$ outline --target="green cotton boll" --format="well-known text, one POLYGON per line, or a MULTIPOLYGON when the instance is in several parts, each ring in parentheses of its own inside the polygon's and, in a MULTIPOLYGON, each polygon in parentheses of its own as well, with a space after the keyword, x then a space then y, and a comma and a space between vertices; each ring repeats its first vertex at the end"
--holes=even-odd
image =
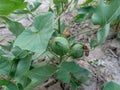
POLYGON ((54 39, 52 43, 52 50, 58 55, 62 56, 66 54, 69 50, 69 43, 66 38, 62 37, 58 37, 54 38, 54 39))
POLYGON ((79 58, 83 56, 84 52, 83 45, 81 44, 74 44, 71 48, 70 54, 75 60, 75 58, 79 58))

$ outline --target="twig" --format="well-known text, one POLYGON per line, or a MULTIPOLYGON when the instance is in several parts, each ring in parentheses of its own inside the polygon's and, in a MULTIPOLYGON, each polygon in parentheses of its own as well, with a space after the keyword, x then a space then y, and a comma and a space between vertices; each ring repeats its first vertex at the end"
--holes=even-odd
POLYGON ((117 59, 118 60, 118 64, 120 67, 120 57, 119 55, 117 59))
POLYGON ((108 50, 113 56, 117 58, 118 56, 110 49, 108 49, 108 50))
POLYGON ((55 84, 56 84, 57 80, 53 79, 49 79, 51 80, 47 80, 49 81, 45 83, 41 86, 47 88, 55 84))
POLYGON ((4 38, 0 40, 0 42, 4 41, 5 39, 4 38))
POLYGON ((90 30, 92 29, 84 31, 81 31, 81 32, 71 36, 70 38, 76 37, 80 35, 85 34, 92 31, 98 31, 100 27, 99 27, 95 29, 90 30))
POLYGON ((17 84, 16 83, 12 78, 2 75, 0 75, 0 80, 6 80, 12 82, 13 84, 17 84))
POLYGON ((0 25, 0 28, 5 28, 5 25, 0 25))

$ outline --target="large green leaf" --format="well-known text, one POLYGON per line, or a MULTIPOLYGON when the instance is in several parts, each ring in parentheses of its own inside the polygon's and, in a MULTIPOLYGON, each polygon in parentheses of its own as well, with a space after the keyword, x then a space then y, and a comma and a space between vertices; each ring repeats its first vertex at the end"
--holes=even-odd
POLYGON ((67 73, 67 71, 63 69, 64 70, 60 69, 61 70, 57 71, 56 75, 57 79, 61 80, 63 83, 69 83, 71 78, 69 70, 67 73))
POLYGON ((42 83, 51 77, 54 72, 55 74, 56 69, 57 68, 51 65, 45 65, 47 66, 43 66, 38 68, 33 69, 26 74, 26 76, 30 78, 31 79, 31 83, 23 90, 33 90, 33 88, 42 83))
POLYGON ((2 16, 0 16, 0 18, 4 19, 7 24, 8 29, 16 36, 20 35, 25 29, 23 25, 21 23, 14 21, 13 21, 6 17, 2 16))
POLYGON ((103 28, 104 29, 99 30, 97 33, 97 43, 100 44, 104 41, 105 41, 105 40, 107 37, 109 33, 110 29, 110 24, 106 24, 103 28))
POLYGON ((86 76, 86 77, 91 73, 89 71, 81 67, 77 64, 74 62, 63 62, 59 67, 58 71, 56 73, 56 77, 59 79, 64 83, 70 83, 71 78, 72 76, 70 75, 73 75, 77 80, 81 80, 80 79, 84 77, 82 76, 86 76))
POLYGON ((91 40, 91 44, 90 42, 92 48, 93 48, 105 41, 105 40, 107 37, 109 33, 110 29, 110 24, 106 24, 102 29, 97 32, 97 39, 95 40, 91 40))
POLYGON ((10 53, 1 53, 0 58, 0 75, 10 75, 10 73, 12 69, 12 65, 13 65, 12 61, 15 57, 12 53, 8 52, 10 53))
POLYGON ((28 4, 25 2, 24 1, 24 0, 0 0, 0 15, 7 15, 11 13, 15 10, 23 8, 28 4))
POLYGON ((12 64, 8 61, 2 59, 0 55, 0 75, 8 75, 9 73, 10 68, 12 64))
POLYGON ((8 75, 9 70, 11 65, 11 63, 7 62, 1 62, 1 59, 0 62, 0 75, 8 75))
POLYGON ((47 12, 47 13, 40 14, 40 15, 35 17, 34 24, 33 26, 35 27, 30 29, 24 30, 24 32, 20 35, 19 35, 17 39, 15 41, 14 46, 18 46, 22 49, 28 50, 42 54, 45 50, 46 51, 47 46, 50 39, 54 31, 54 23, 53 25, 54 16, 51 12, 47 12))
POLYGON ((31 55, 29 55, 19 61, 18 65, 17 66, 15 77, 15 81, 16 79, 17 83, 21 83, 24 87, 26 83, 26 79, 23 75, 27 72, 29 71, 31 63, 31 55))
POLYGON ((106 83, 103 89, 104 90, 120 90, 120 85, 118 85, 118 84, 111 81, 111 82, 106 83))
POLYGON ((110 23, 114 20, 117 19, 118 15, 119 17, 120 11, 120 0, 111 0, 107 3, 104 2, 104 0, 100 0, 100 2, 95 11, 92 17, 92 20, 94 24, 100 25, 104 25, 108 23, 110 23))

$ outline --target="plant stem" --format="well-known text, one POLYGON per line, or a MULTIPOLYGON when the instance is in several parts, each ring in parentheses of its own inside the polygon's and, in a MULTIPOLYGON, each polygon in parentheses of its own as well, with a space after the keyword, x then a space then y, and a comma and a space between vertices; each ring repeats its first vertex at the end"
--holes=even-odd
POLYGON ((41 86, 46 88, 47 88, 47 89, 51 86, 57 83, 57 80, 55 79, 51 79, 49 80, 44 84, 41 86))
POLYGON ((59 8, 57 5, 56 10, 57 8, 57 14, 58 18, 57 23, 58 21, 58 33, 61 33, 60 23, 61 25, 60 21, 60 17, 59 8))
POLYGON ((63 59, 61 55, 60 57, 60 62, 62 62, 62 58, 63 59))
POLYGON ((9 73, 8 73, 10 77, 10 75, 14 64, 13 61, 10 67, 9 73))
POLYGON ((64 3, 62 1, 62 12, 64 12, 64 3))
POLYGON ((64 12, 68 10, 69 8, 70 3, 71 4, 73 0, 71 0, 71 1, 68 5, 68 7, 64 9, 64 3, 62 1, 62 12, 59 12, 59 7, 58 6, 56 7, 57 11, 58 19, 57 17, 58 25, 58 33, 61 33, 61 19, 60 18, 63 13, 64 12))
POLYGON ((60 18, 59 16, 58 23, 58 33, 61 33, 61 25, 60 18))

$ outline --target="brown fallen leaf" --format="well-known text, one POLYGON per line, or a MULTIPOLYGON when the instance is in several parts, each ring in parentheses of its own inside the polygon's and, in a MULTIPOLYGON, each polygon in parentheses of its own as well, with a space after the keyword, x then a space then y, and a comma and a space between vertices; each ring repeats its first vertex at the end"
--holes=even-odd
POLYGON ((113 75, 108 75, 108 77, 110 80, 114 80, 114 79, 113 75))
POLYGON ((67 38, 69 38, 71 35, 72 34, 68 28, 66 28, 63 33, 63 35, 67 38))

